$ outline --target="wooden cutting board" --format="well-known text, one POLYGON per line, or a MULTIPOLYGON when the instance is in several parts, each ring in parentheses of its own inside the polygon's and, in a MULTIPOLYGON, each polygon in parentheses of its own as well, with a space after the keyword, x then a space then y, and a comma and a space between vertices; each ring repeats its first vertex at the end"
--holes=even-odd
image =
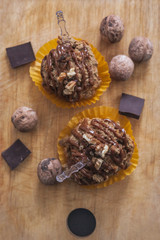
POLYGON ((160 239, 160 206, 159 202, 160 196, 160 163, 159 159, 160 153, 159 141, 160 119, 160 85, 159 81, 160 69, 160 59, 159 55, 160 49, 160 0, 154 0, 66 0, 38 0, 0 0, 0 7, 0 125, 0 148, 1 152, 12 144, 17 138, 21 139, 33 153, 19 166, 12 172, 4 160, 0 157, 0 239, 11 240, 68 240, 77 239, 69 231, 66 225, 66 219, 71 210, 80 207, 87 208, 94 213, 97 221, 96 230, 86 239, 99 240, 156 240, 160 239), (118 108, 122 91, 145 99, 145 105, 140 120, 130 119, 139 151, 139 164, 134 173, 122 181, 103 189, 91 190, 84 189, 69 181, 55 186, 44 186, 38 180, 36 171, 39 161, 48 157, 58 156, 56 144, 59 133, 73 115, 91 106, 74 109, 61 109, 57 107, 44 97, 32 81, 29 75, 29 64, 15 69, 11 68, 4 48, 31 41, 35 53, 46 42, 56 37, 60 33, 56 18, 56 10, 62 10, 67 23, 67 29, 72 35, 86 40, 94 45, 109 62, 113 56, 120 54, 128 54, 128 47, 132 38, 136 36, 147 36, 154 44, 154 54, 149 62, 135 65, 134 75, 126 82, 112 82, 109 88, 94 106, 104 105, 118 108), (123 19, 125 26, 125 34, 120 43, 108 45, 101 40, 99 30, 101 19, 110 14, 118 15, 123 19), (38 126, 34 131, 27 133, 19 133, 13 126, 10 120, 12 114, 19 106, 26 106, 34 108, 37 112, 39 119, 38 126))

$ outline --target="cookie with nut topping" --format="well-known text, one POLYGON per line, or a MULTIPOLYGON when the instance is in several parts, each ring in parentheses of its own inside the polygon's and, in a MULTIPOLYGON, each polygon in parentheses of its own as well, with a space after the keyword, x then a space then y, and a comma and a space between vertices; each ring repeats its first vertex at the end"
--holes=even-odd
POLYGON ((96 60, 89 44, 85 41, 78 41, 72 38, 67 36, 68 37, 62 36, 64 37, 58 37, 57 44, 58 42, 56 49, 52 49, 44 58, 41 65, 42 85, 47 92, 53 93, 57 96, 64 99, 68 102, 77 102, 83 99, 88 99, 94 96, 97 88, 100 86, 101 81, 98 75, 98 70, 97 68, 98 64, 96 60))
POLYGON ((76 127, 72 129, 71 134, 60 141, 59 144, 64 148, 65 154, 67 158, 67 162, 68 168, 79 161, 86 162, 86 166, 77 172, 72 175, 72 179, 79 184, 84 185, 89 185, 96 184, 104 182, 108 180, 110 176, 116 175, 121 169, 126 169, 129 167, 131 158, 134 150, 134 143, 130 136, 126 132, 120 125, 112 120, 108 119, 92 118, 83 118, 76 127))

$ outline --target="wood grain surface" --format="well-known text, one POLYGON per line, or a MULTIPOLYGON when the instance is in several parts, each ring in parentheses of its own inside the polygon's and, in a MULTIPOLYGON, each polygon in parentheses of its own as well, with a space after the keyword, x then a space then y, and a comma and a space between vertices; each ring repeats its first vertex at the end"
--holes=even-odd
POLYGON ((160 53, 160 0, 154 0, 36 0, 0 0, 0 121, 0 148, 1 152, 12 144, 17 138, 21 139, 33 153, 12 172, 4 160, 0 156, 0 239, 11 240, 71 240, 77 238, 70 233, 66 225, 66 219, 71 210, 81 207, 90 209, 95 215, 97 222, 96 231, 86 239, 99 240, 156 240, 160 239, 160 158, 160 143, 159 139, 160 129, 160 53), (39 161, 48 157, 57 157, 57 139, 60 132, 73 115, 87 108, 103 105, 118 108, 122 92, 145 98, 145 104, 140 120, 130 119, 139 151, 139 164, 134 173, 122 181, 103 189, 91 190, 84 189, 69 181, 55 186, 44 186, 38 180, 36 171, 39 161), (154 54, 150 61, 135 66, 134 74, 127 82, 117 82, 113 81, 107 91, 103 94, 98 102, 94 105, 76 109, 62 109, 57 107, 44 97, 32 81, 29 75, 29 64, 12 70, 7 57, 5 48, 31 41, 35 53, 46 42, 56 37, 60 33, 56 18, 56 10, 62 10, 67 23, 67 29, 73 36, 84 39, 93 44, 105 57, 106 61, 110 61, 113 56, 120 54, 128 54, 128 47, 132 38, 136 36, 147 36, 154 44, 154 54), (101 19, 110 14, 118 15, 123 19, 125 26, 125 35, 118 44, 107 44, 101 40, 99 30, 101 19), (13 126, 10 119, 13 112, 20 106, 28 106, 36 110, 39 118, 38 126, 34 131, 26 133, 20 133, 13 126))

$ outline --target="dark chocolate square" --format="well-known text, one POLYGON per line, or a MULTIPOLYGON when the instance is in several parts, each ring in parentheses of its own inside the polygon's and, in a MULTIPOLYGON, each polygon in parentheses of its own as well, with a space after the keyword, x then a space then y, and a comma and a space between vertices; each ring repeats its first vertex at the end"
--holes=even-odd
POLYGON ((145 100, 141 98, 134 96, 128 94, 122 93, 122 96, 120 101, 119 112, 120 114, 125 115, 129 117, 136 118, 134 119, 139 119, 141 113, 144 105, 144 102, 145 100))
POLYGON ((23 44, 8 48, 6 48, 6 51, 12 67, 15 68, 22 65, 32 62, 35 60, 35 56, 32 48, 31 42, 29 42, 24 44, 23 44))
POLYGON ((10 147, 1 153, 2 156, 8 164, 9 166, 12 170, 17 167, 20 163, 24 161, 24 160, 31 152, 18 138, 10 147))

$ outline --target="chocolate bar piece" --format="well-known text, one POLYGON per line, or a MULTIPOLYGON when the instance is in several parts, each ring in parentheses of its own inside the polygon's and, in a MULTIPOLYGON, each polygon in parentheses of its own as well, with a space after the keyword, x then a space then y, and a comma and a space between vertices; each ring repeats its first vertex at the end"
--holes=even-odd
POLYGON ((145 100, 141 98, 134 96, 128 94, 122 93, 122 96, 120 101, 119 112, 120 114, 125 115, 129 117, 136 118, 134 119, 139 119, 141 113, 144 105, 144 102, 145 100))
POLYGON ((95 217, 92 212, 91 213, 88 209, 82 208, 78 208, 74 210, 69 214, 67 221, 67 224, 71 232, 77 236, 83 237, 86 236, 90 235, 95 229, 96 225, 96 221, 95 217))
POLYGON ((8 48, 6 48, 6 51, 11 64, 12 68, 16 68, 17 67, 31 62, 35 60, 35 56, 32 48, 31 42, 30 42, 23 44, 8 48))
POLYGON ((2 156, 8 164, 11 169, 12 170, 17 167, 20 163, 24 161, 24 160, 31 152, 18 138, 10 147, 1 153, 2 156))

